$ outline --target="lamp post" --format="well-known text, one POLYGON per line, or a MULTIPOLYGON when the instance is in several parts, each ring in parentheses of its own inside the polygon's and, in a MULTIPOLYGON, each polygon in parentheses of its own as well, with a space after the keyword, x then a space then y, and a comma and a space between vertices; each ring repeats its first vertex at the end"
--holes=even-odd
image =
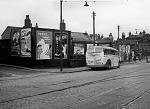
MULTIPOLYGON (((62 15, 62 4, 63 0, 60 0, 60 70, 62 73, 63 69, 63 61, 62 57, 63 59, 62 54, 62 37, 63 33, 62 24, 62 18, 63 20, 62 15)), ((83 6, 87 6, 85 7, 89 6, 87 3, 87 1, 85 1, 85 5, 83 6)))
POLYGON ((62 52, 62 32, 63 34, 62 29, 62 0, 60 0, 60 70, 62 73, 63 69, 63 65, 62 52))
POLYGON ((93 11, 92 15, 93 13, 93 35, 94 41, 93 45, 95 46, 95 19, 96 13, 93 11))

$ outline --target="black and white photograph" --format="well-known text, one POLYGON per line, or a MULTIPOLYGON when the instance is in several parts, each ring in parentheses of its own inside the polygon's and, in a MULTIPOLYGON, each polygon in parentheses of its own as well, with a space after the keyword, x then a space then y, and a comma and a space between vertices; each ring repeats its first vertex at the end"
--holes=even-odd
POLYGON ((0 25, 0 109, 150 109, 150 0, 0 0, 0 25))

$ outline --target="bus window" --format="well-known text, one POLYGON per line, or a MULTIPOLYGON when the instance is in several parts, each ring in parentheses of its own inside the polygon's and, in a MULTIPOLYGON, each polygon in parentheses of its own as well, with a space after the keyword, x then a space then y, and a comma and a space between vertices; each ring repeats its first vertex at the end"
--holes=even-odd
POLYGON ((118 55, 118 52, 113 50, 107 49, 104 50, 104 55, 118 55))
POLYGON ((110 50, 106 49, 104 49, 104 55, 109 55, 110 54, 110 50))
POLYGON ((111 55, 115 55, 116 53, 116 51, 111 50, 111 55))
POLYGON ((99 53, 103 52, 103 48, 97 47, 95 48, 95 52, 99 52, 99 53))

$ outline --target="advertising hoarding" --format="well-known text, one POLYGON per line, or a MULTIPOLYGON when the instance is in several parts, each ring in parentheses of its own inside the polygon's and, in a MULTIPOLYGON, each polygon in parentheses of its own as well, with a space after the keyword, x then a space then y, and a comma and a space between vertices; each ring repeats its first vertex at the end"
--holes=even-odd
POLYGON ((84 48, 84 44, 76 44, 78 43, 74 44, 74 54, 77 55, 84 55, 84 50, 85 52, 84 48))
POLYGON ((45 31, 37 30, 36 33, 37 44, 36 51, 36 58, 37 60, 48 59, 52 59, 52 32, 50 31, 45 31))
POLYGON ((25 29, 21 29, 21 35, 20 39, 21 47, 21 57, 31 57, 31 28, 27 28, 25 29))
POLYGON ((19 29, 17 30, 12 30, 11 33, 11 56, 20 56, 20 30, 19 29))
MULTIPOLYGON (((67 34, 63 34, 62 37, 62 57, 63 59, 67 59, 68 49, 68 35, 67 34)), ((55 59, 61 58, 60 57, 60 50, 61 52, 60 47, 60 33, 55 33, 55 51, 54 55, 55 59)))

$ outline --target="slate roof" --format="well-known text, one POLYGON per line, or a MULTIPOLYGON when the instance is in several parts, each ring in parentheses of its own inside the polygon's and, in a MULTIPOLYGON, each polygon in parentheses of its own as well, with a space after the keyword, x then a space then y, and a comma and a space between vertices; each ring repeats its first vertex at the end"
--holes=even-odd
POLYGON ((140 42, 144 40, 150 41, 150 34, 145 34, 145 36, 144 36, 139 40, 140 42))
POLYGON ((92 40, 88 34, 77 32, 71 32, 71 38, 73 38, 73 42, 92 42, 92 40))
POLYGON ((114 41, 112 40, 108 37, 104 37, 104 38, 97 40, 97 43, 105 44, 108 43, 112 43, 114 41))
POLYGON ((126 38, 127 39, 134 39, 138 38, 138 39, 144 36, 145 35, 131 35, 126 38))

